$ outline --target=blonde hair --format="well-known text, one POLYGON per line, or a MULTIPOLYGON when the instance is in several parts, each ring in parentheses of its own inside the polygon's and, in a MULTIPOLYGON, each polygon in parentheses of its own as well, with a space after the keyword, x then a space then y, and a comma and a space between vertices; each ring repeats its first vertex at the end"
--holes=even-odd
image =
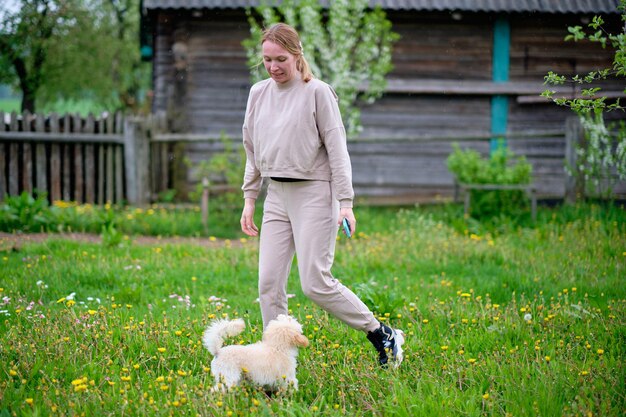
POLYGON ((284 23, 277 23, 264 30, 261 41, 262 45, 265 41, 269 41, 279 45, 284 49, 296 57, 296 68, 301 74, 302 80, 306 82, 310 81, 313 77, 310 67, 304 56, 304 54, 298 33, 293 27, 284 23))

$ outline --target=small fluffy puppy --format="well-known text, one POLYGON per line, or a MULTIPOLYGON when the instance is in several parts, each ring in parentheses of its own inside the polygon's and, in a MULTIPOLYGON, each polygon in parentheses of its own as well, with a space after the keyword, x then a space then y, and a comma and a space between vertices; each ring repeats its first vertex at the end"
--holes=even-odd
POLYGON ((298 385, 296 374, 298 347, 307 347, 309 343, 308 339, 302 334, 302 327, 292 316, 280 315, 274 320, 270 321, 263 334, 262 341, 249 345, 231 345, 223 347, 224 338, 238 335, 244 330, 245 324, 242 319, 214 321, 205 331, 203 337, 203 344, 214 357, 211 363, 211 371, 216 383, 213 389, 223 391, 239 384, 242 379, 247 379, 258 385, 271 388, 286 388, 291 384, 297 391, 298 385))

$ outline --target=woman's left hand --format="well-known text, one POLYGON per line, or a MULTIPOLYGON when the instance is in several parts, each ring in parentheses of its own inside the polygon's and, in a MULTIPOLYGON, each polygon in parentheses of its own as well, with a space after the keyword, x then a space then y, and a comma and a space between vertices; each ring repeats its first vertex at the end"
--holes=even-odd
POLYGON ((342 226, 340 225, 345 217, 347 219, 350 226, 350 230, 352 235, 354 235, 356 231, 356 220, 352 208, 341 208, 340 210, 340 214, 338 222, 338 226, 342 226))

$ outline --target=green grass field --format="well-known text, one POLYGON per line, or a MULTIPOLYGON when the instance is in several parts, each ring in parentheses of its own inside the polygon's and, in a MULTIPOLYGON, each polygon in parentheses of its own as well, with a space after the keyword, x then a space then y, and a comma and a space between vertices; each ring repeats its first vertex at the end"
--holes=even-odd
POLYGON ((0 99, 0 111, 6 112, 10 112, 14 111, 18 112, 20 111, 21 101, 20 99, 0 99))
POLYGON ((56 239, 0 253, 0 416, 68 415, 233 416, 623 416, 626 409, 626 285, 626 215, 622 207, 588 205, 572 208, 541 208, 536 225, 492 222, 489 226, 462 218, 460 206, 356 211, 360 229, 353 241, 339 238, 333 274, 360 295, 382 320, 407 332, 406 359, 399 369, 379 370, 372 347, 362 334, 346 327, 307 300, 300 290, 295 266, 288 287, 291 313, 301 321, 312 345, 300 352, 298 372, 300 391, 271 397, 247 384, 227 394, 211 393, 210 356, 199 341, 206 325, 214 318, 243 317, 248 329, 229 343, 249 343, 259 340, 262 328, 256 290, 258 251, 255 241, 244 240, 242 246, 213 249, 190 245, 141 246, 124 239, 120 245, 86 244, 56 239))

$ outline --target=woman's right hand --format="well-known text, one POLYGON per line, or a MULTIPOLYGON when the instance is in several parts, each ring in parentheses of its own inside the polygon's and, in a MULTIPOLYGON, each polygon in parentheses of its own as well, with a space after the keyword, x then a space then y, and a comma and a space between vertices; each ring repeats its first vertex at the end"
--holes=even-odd
POLYGON ((249 236, 253 237, 257 236, 259 232, 257 227, 254 222, 255 204, 256 200, 252 198, 246 198, 245 201, 240 222, 242 232, 249 236))

